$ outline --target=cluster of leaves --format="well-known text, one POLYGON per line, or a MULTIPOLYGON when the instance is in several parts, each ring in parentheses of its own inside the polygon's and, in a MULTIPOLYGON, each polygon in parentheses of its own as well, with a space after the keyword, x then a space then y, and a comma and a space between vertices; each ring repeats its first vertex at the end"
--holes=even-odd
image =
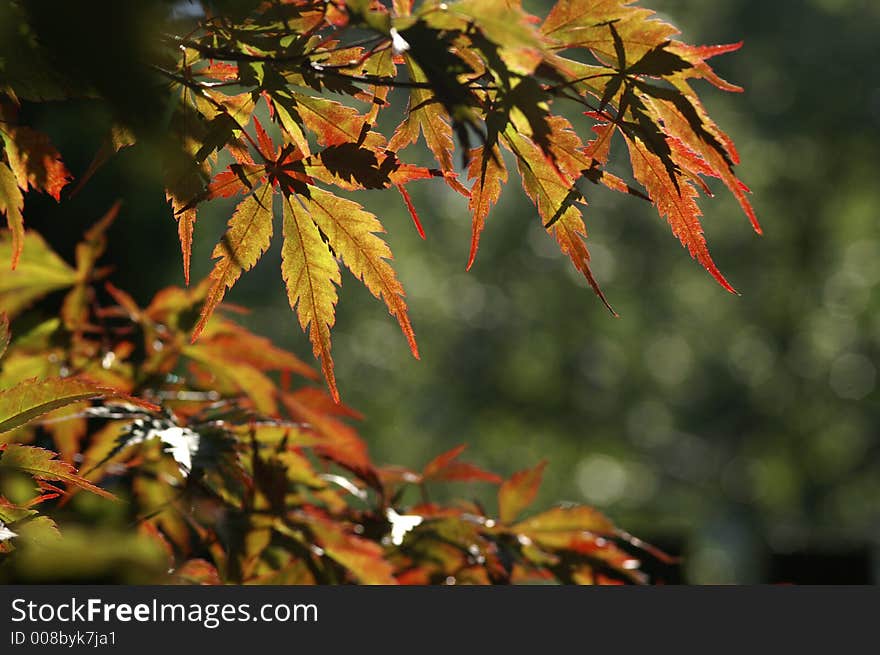
MULTIPOLYGON (((473 266, 487 217, 499 198, 512 161, 546 231, 607 305, 592 272, 583 217, 588 183, 649 200, 693 257, 729 291, 734 291, 711 260, 702 231, 697 196, 711 192, 704 178, 718 178, 729 188, 759 231, 745 188, 733 171, 739 157, 729 137, 709 118, 690 82, 701 78, 728 92, 740 90, 717 76, 706 61, 739 46, 694 47, 674 39, 676 30, 629 0, 559 0, 542 20, 525 12, 518 0, 392 0, 252 0, 179 22, 162 18, 165 2, 148 3, 162 29, 115 61, 93 43, 83 50, 90 66, 64 65, 72 45, 37 5, 11 2, 0 6, 0 16, 18 22, 14 43, 29 55, 11 62, 0 56, 0 208, 10 229, 0 235, 0 259, 12 265, 0 278, 0 310, 23 327, 0 367, 0 549, 13 560, 20 544, 55 539, 55 524, 39 508, 83 491, 124 495, 140 531, 163 547, 172 579, 213 582, 506 582, 547 578, 565 582, 642 581, 632 547, 646 548, 588 506, 559 507, 523 518, 541 482, 543 463, 505 480, 459 460, 460 448, 441 455, 420 471, 375 466, 351 423, 357 413, 341 404, 334 373, 330 340, 343 265, 386 305, 418 358, 415 336, 380 220, 344 194, 395 188, 423 238, 425 233, 406 186, 435 178, 467 198, 473 226, 467 268, 473 266), (98 287, 109 271, 98 266, 117 205, 87 232, 72 267, 23 225, 24 194, 33 188, 59 199, 71 177, 48 138, 19 122, 21 103, 73 97, 106 103, 118 121, 79 184, 123 146, 157 148, 168 201, 178 225, 187 288, 161 290, 145 309, 110 283, 98 287), (276 207, 280 207, 283 275, 290 303, 319 360, 330 393, 290 383, 294 375, 312 381, 318 376, 309 365, 238 325, 221 309, 226 292, 264 255, 273 237, 276 207), (205 280, 189 288, 191 251, 198 214, 214 198, 240 199, 213 254, 214 268, 205 280), (499 484, 496 516, 474 502, 437 505, 427 497, 431 484, 454 481, 499 484), (394 91, 408 95, 402 121, 387 136, 376 126, 394 91), (32 303, 63 289, 58 316, 45 322, 20 318, 32 303), (422 137, 437 166, 407 163, 403 152, 422 137), (614 174, 610 167, 615 140, 629 153, 629 167, 614 174), (111 83, 113 75, 133 80, 130 98, 111 83), (572 121, 580 121, 594 134, 584 143, 572 121), (578 112, 569 118, 553 110, 564 103, 578 112)), ((139 3, 107 3, 106 16, 125 18, 139 3)), ((10 341, 5 318, 0 331, 3 351, 10 341)))
MULTIPOLYGON (((644 582, 635 553, 650 550, 589 506, 562 506, 523 517, 536 497, 545 463, 503 479, 459 458, 464 446, 435 457, 421 471, 375 466, 351 422, 358 414, 309 382, 319 375, 302 361, 235 323, 224 310, 207 320, 202 339, 192 345, 188 337, 211 290, 210 278, 190 289, 164 288, 145 309, 110 283, 95 287, 103 272, 93 266, 105 245, 103 232, 116 214, 116 207, 92 228, 77 249, 77 269, 66 264, 34 231, 25 233, 25 254, 16 270, 4 275, 1 299, 14 324, 29 326, 11 342, 7 315, 0 320, 0 571, 14 571, 19 553, 38 552, 67 537, 41 508, 64 506, 75 493, 90 492, 112 501, 125 498, 125 513, 144 537, 160 546, 168 572, 152 582, 247 583, 504 583, 551 579, 567 583, 644 582), (451 482, 499 484, 497 515, 468 500, 445 505, 429 500, 431 486, 451 482), (58 317, 34 324, 23 308, 54 290, 61 290, 58 317), (292 385, 293 376, 306 380, 303 386, 292 385)), ((0 242, 0 256, 8 257, 15 246, 6 235, 0 242)))
MULTIPOLYGON (((699 193, 711 194, 704 178, 720 178, 738 200, 756 230, 760 231, 744 185, 733 172, 739 158, 731 140, 708 116, 690 82, 700 78, 726 91, 741 90, 718 77, 706 61, 740 45, 697 47, 675 40, 677 30, 629 0, 559 0, 543 20, 524 11, 519 0, 394 1, 388 6, 376 0, 290 0, 237 3, 234 11, 203 14, 195 24, 158 36, 149 65, 171 90, 162 145, 167 196, 177 220, 187 284, 195 223, 202 205, 214 198, 242 197, 213 253, 215 263, 205 302, 190 337, 199 338, 228 289, 261 258, 273 238, 276 204, 281 206, 283 274, 291 307, 310 339, 334 399, 339 399, 330 349, 342 262, 397 319, 415 357, 418 351, 401 284, 389 262, 392 253, 379 234, 385 230, 377 217, 336 192, 397 188, 421 235, 425 234, 405 186, 417 180, 439 178, 468 199, 473 225, 467 268, 473 265, 488 214, 498 201, 511 158, 547 232, 607 305, 591 269, 581 208, 586 205, 586 182, 650 200, 688 251, 727 291, 734 291, 710 257, 700 222, 699 193), (390 105, 392 88, 409 93, 404 119, 388 137, 376 128, 380 112, 390 105), (400 154, 422 136, 438 167, 434 169, 403 162, 400 154), (633 185, 607 168, 615 138, 625 143, 633 185), (553 109, 564 102, 576 109, 593 138, 584 143, 570 120, 553 109), (463 169, 455 168, 455 136, 461 145, 463 169), (261 112, 276 126, 266 130, 256 115, 261 112)), ((31 152, 23 147, 22 127, 4 149, 19 190, 31 185, 56 195, 66 175, 44 140, 30 140, 31 152), (28 172, 19 165, 21 153, 35 152, 28 172)), ((0 202, 16 235, 13 264, 22 248, 21 197, 9 174, 0 202)), ((137 140, 139 121, 123 116, 95 163, 137 140)), ((69 94, 75 83, 63 78, 40 97, 69 94)), ((14 79, 6 89, 10 105, 18 98, 14 79)), ((101 95, 101 79, 80 92, 101 95)))

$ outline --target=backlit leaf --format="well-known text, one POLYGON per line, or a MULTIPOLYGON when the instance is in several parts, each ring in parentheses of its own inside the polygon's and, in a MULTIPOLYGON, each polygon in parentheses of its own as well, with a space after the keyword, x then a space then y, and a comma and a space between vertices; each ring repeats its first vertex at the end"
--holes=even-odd
POLYGON ((633 0, 560 0, 552 8, 541 27, 544 34, 570 47, 583 47, 591 50, 604 61, 617 61, 617 51, 608 25, 613 22, 630 62, 635 62, 656 45, 668 40, 678 31, 667 23, 654 19, 655 11, 634 5, 633 0))
POLYGON ((328 556, 349 570, 356 580, 363 584, 395 584, 392 567, 384 558, 382 549, 378 544, 345 532, 338 524, 326 520, 312 519, 309 523, 309 527, 328 556))
POLYGON ((547 464, 545 460, 533 468, 517 472, 500 486, 498 493, 499 514, 502 522, 507 523, 513 522, 534 500, 536 496, 543 477, 543 472, 547 464))
POLYGON ((534 535, 538 533, 584 531, 607 535, 615 533, 615 527, 606 517, 593 508, 585 506, 574 506, 570 507, 556 507, 516 523, 511 529, 527 535, 534 535))
MULTIPOLYGON (((453 171, 452 151, 454 147, 452 136, 452 129, 446 112, 442 105, 430 90, 415 88, 410 90, 409 110, 407 116, 397 129, 388 146, 394 152, 417 141, 420 131, 424 136, 426 143, 443 171, 453 171)), ((428 79, 420 67, 411 57, 407 56, 406 61, 411 79, 416 82, 423 83, 428 79)))
MULTIPOLYGON (((53 291, 73 285, 76 280, 76 271, 51 250, 40 235, 32 231, 27 231, 24 237, 24 248, 15 271, 4 270, 0 278, 0 309, 13 318, 34 301, 53 291)), ((0 232, 0 261, 9 261, 13 258, 16 246, 15 237, 6 232, 0 232)))
POLYGON ((284 394, 282 401, 294 419, 301 421, 311 431, 318 434, 320 438, 316 445, 316 452, 325 457, 354 472, 368 482, 376 483, 376 474, 369 456, 366 443, 360 438, 354 428, 330 414, 303 402, 301 398, 290 394, 284 394))
POLYGON ((6 444, 0 452, 0 469, 15 470, 27 473, 40 480, 55 481, 60 481, 91 492, 109 499, 115 499, 114 495, 96 486, 76 473, 75 469, 68 463, 55 459, 56 454, 51 451, 35 447, 16 444, 6 444))
POLYGON ((223 358, 230 361, 248 364, 262 371, 285 371, 298 374, 309 379, 315 379, 319 376, 312 368, 293 354, 274 345, 269 339, 260 336, 229 320, 219 319, 208 325, 201 338, 201 344, 210 349, 222 354, 223 358))
POLYGON ((49 412, 80 401, 102 397, 124 398, 128 402, 135 403, 149 409, 158 409, 155 405, 135 399, 117 390, 97 385, 89 381, 73 378, 56 378, 45 380, 28 380, 8 389, 0 390, 0 433, 19 427, 49 412))
POLYGON ((472 215, 472 233, 470 251, 466 268, 470 270, 474 262, 479 245, 480 236, 485 225, 486 219, 492 205, 498 202, 501 193, 502 187, 507 180, 507 171, 499 149, 495 146, 487 151, 488 146, 482 146, 471 151, 470 161, 468 171, 468 177, 474 180, 469 201, 469 209, 472 215))
POLYGON ((204 329, 208 320, 222 300, 227 290, 233 286, 243 271, 250 270, 269 247, 273 229, 272 220, 272 187, 265 185, 239 203, 228 223, 228 230, 214 249, 212 256, 217 261, 210 275, 212 283, 202 310, 200 319, 193 331, 192 338, 194 342, 204 329))
POLYGON ((423 480, 448 481, 461 481, 465 482, 482 481, 498 484, 502 483, 500 476, 484 470, 477 466, 457 459, 460 454, 465 450, 466 446, 462 445, 440 455, 427 464, 422 473, 423 480))
POLYGON ((336 288, 342 282, 339 267, 323 240, 311 215, 308 198, 284 196, 283 201, 283 224, 284 242, 282 248, 282 273, 286 284, 290 307, 296 311, 301 328, 308 331, 314 355, 320 359, 323 372, 335 401, 339 402, 339 394, 336 383, 331 355, 330 328, 335 324, 335 306, 338 298, 336 288))
POLYGON ((9 163, 21 189, 26 192, 30 187, 46 193, 58 201, 63 187, 72 179, 58 153, 45 134, 24 126, 18 126, 3 134, 9 163))
POLYGON ((340 255, 344 263, 355 276, 360 279, 375 297, 383 300, 392 316, 396 318, 414 356, 418 358, 418 349, 403 297, 404 291, 393 269, 386 260, 391 259, 392 255, 386 243, 375 234, 385 230, 375 216, 367 212, 358 204, 313 187, 308 198, 303 200, 309 211, 310 216, 326 238, 333 251, 340 255))
POLYGON ((340 103, 324 98, 318 98, 296 93, 292 93, 293 97, 302 120, 309 129, 316 134, 319 145, 330 146, 348 142, 355 142, 359 140, 364 123, 364 118, 355 110, 340 103))
POLYGON ((533 201, 546 224, 551 223, 548 229, 559 245, 562 252, 568 256, 575 267, 584 277, 609 310, 613 311, 592 272, 588 250, 583 240, 586 236, 586 230, 575 204, 584 201, 571 178, 563 177, 563 173, 554 165, 533 141, 526 136, 510 130, 504 136, 516 156, 523 186, 529 196, 533 201))
POLYGON ((9 258, 4 257, 3 261, 10 261, 13 271, 17 267, 24 245, 25 234, 22 212, 24 203, 22 193, 12 172, 8 167, 0 162, 0 212, 6 216, 7 224, 11 232, 11 246, 9 258))
POLYGON ((646 189, 661 216, 665 216, 673 232, 690 253, 718 282, 722 287, 732 293, 737 293, 720 272, 709 254, 699 219, 702 213, 696 203, 697 191, 687 180, 678 176, 678 189, 672 181, 659 157, 647 149, 642 141, 627 138, 626 142, 629 149, 634 176, 646 189))

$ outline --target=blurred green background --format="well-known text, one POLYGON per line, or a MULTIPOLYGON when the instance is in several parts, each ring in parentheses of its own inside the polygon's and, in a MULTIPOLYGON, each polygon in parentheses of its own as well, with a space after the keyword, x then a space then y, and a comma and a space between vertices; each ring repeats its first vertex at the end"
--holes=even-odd
MULTIPOLYGON (((680 27, 687 42, 705 44, 745 41, 742 51, 713 61, 720 75, 747 88, 741 96, 699 86, 712 116, 732 135, 742 154, 741 176, 749 186, 766 235, 758 238, 725 190, 703 205, 706 231, 715 260, 742 297, 729 296, 687 255, 649 205, 596 189, 585 214, 595 274, 621 318, 613 319, 547 237, 515 174, 489 219, 475 267, 464 273, 471 224, 463 200, 440 183, 415 183, 409 188, 429 236, 421 242, 396 192, 368 192, 355 196, 384 221, 423 356, 413 361, 393 319, 350 275, 344 277, 334 338, 335 361, 343 400, 368 416, 360 427, 377 462, 417 466, 458 443, 470 443, 468 458, 506 475, 546 457, 550 462, 539 502, 572 501, 594 503, 633 533, 684 557, 682 568, 667 579, 701 583, 804 582, 880 582, 880 408, 877 388, 880 306, 880 78, 876 56, 880 6, 875 0, 723 0, 650 0, 643 2, 680 27)), ((26 215, 60 252, 70 256, 75 238, 119 197, 126 205, 110 235, 116 283, 144 303, 161 286, 183 283, 175 227, 150 160, 135 148, 123 152, 95 176, 78 196, 58 206, 31 193, 26 215)), ((281 240, 226 298, 252 308, 246 324, 309 359, 310 349, 287 305, 279 269, 281 240)), ((76 175, 86 169, 108 121, 83 102, 27 107, 28 118, 50 134, 76 175)), ((232 204, 216 201, 198 218, 193 278, 204 276, 232 204)), ((454 491, 487 499, 491 490, 465 486, 454 491)), ((549 3, 525 3, 538 14, 549 3)))

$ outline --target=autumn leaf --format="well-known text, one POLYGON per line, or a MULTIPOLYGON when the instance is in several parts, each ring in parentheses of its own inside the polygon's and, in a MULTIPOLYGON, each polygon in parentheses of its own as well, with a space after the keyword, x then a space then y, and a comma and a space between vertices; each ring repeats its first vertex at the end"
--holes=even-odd
POLYGON ((627 54, 627 60, 636 61, 656 45, 664 42, 677 33, 676 28, 662 21, 653 19, 654 11, 633 4, 632 0, 564 0, 555 4, 540 27, 542 33, 570 48, 577 47, 588 48, 605 62, 618 60, 618 52, 608 25, 613 23, 627 54))
POLYGON ((423 240, 426 239, 426 235, 411 198, 408 192, 404 186, 398 184, 396 187, 401 195, 418 233, 423 240))
POLYGON ((80 452, 80 445, 88 432, 88 423, 85 412, 89 405, 88 400, 68 405, 47 415, 44 425, 45 429, 50 434, 61 459, 68 462, 72 462, 75 455, 80 452))
POLYGON ((24 246, 23 194, 32 188, 45 192, 58 201, 62 189, 71 178, 58 153, 45 134, 27 127, 12 125, 9 114, 0 107, 0 114, 3 120, 0 132, 8 165, 0 163, 0 213, 6 215, 7 223, 12 233, 12 245, 11 268, 15 271, 24 246))
POLYGON ((37 514, 37 510, 32 509, 13 504, 0 494, 0 553, 9 552, 10 548, 4 550, 4 546, 9 547, 11 544, 3 544, 3 540, 9 540, 19 535, 11 531, 7 526, 33 517, 37 514))
POLYGON ((499 488, 498 495, 499 515, 502 522, 507 523, 513 522, 534 500, 537 494, 547 462, 542 460, 536 467, 517 472, 499 488))
POLYGON ((29 474, 38 480, 57 481, 63 482, 88 491, 109 499, 116 500, 115 496, 76 474, 75 470, 70 464, 56 459, 56 454, 51 451, 36 447, 17 444, 5 444, 0 452, 0 469, 17 470, 29 474))
POLYGON ((74 197, 104 164, 112 158, 112 156, 124 148, 134 145, 136 141, 135 136, 126 128, 115 123, 111 128, 109 133, 99 148, 85 172, 78 176, 76 186, 69 192, 69 197, 74 197))
MULTIPOLYGON (((523 11, 521 0, 460 0, 448 4, 447 10, 440 12, 425 12, 423 17, 430 25, 450 30, 471 30, 476 26, 491 44, 487 49, 496 54, 510 70, 519 75, 527 75, 532 74, 544 55, 545 42, 531 24, 536 18, 523 11)), ((481 49, 485 47, 481 41, 475 41, 475 46, 481 49)))
MULTIPOLYGON (((466 198, 472 228, 467 268, 472 268, 488 220, 510 175, 509 154, 544 230, 605 302, 591 268, 585 209, 602 187, 651 201, 691 254, 725 285, 707 252, 696 201, 713 177, 722 180, 759 231, 733 142, 710 117, 690 83, 700 78, 728 92, 741 90, 714 73, 708 61, 740 45, 692 46, 676 40, 677 30, 631 0, 559 0, 544 20, 526 13, 521 0, 285 1, 218 6, 184 37, 173 24, 161 35, 175 44, 149 69, 168 83, 167 114, 153 116, 162 130, 140 146, 155 154, 180 241, 185 282, 189 283, 195 224, 207 200, 237 198, 225 235, 213 250, 212 273, 193 289, 164 288, 146 308, 109 283, 95 290, 111 214, 88 232, 72 268, 23 225, 24 193, 34 188, 59 198, 69 175, 46 137, 17 124, 18 97, 36 103, 42 96, 21 94, 14 78, 0 93, 0 209, 10 229, 0 232, 0 259, 14 263, 0 278, 0 357, 8 346, 0 376, 0 429, 10 444, 51 437, 61 455, 23 445, 0 447, 0 468, 21 468, 35 479, 35 495, 15 506, 0 496, 0 553, 4 556, 31 531, 39 539, 56 534, 46 501, 96 485, 110 471, 125 475, 139 531, 161 546, 159 580, 196 583, 423 583, 493 584, 531 581, 585 584, 645 581, 634 552, 651 548, 611 524, 598 510, 578 505, 531 511, 546 464, 516 473, 507 481, 464 460, 462 445, 432 459, 422 470, 374 466, 366 443, 348 421, 361 415, 340 403, 330 345, 343 266, 389 309, 415 357, 419 357, 404 293, 379 216, 351 199, 356 191, 399 193, 421 237, 423 229, 409 183, 438 178, 466 198), (320 376, 297 357, 232 321, 247 308, 224 302, 227 290, 267 252, 273 235, 275 193, 282 205, 282 272, 290 304, 330 387, 297 387, 292 375, 320 376), (497 522, 475 500, 439 501, 434 487, 455 481, 499 483, 497 522), (19 316, 31 303, 71 286, 54 318, 19 316), (435 169, 402 159, 414 142, 439 164, 435 169), (616 138, 626 141, 631 167, 615 171, 616 138), (163 402, 163 409, 147 406, 121 392, 137 388, 163 402), (385 119, 407 97, 402 122, 389 135, 385 119), (181 465, 189 470, 198 440, 198 475, 182 484, 181 465), (66 464, 82 449, 85 477, 66 464), (23 330, 9 346, 8 318, 23 330), (139 440, 154 442, 124 453, 120 449, 139 440), (258 114, 265 101, 272 127, 258 114), (113 394, 123 403, 93 402, 113 394), (452 159, 459 144, 464 166, 452 159), (464 168, 470 190, 457 179, 464 168)), ((117 128, 75 190, 115 151, 134 142, 132 134, 117 128)), ((85 90, 100 105, 103 91, 85 90)))
POLYGON ((331 355, 330 328, 335 324, 335 306, 338 299, 336 287, 342 283, 339 266, 324 243, 317 227, 311 216, 308 198, 285 196, 283 200, 283 221, 282 272, 287 288, 289 304, 297 314, 301 328, 308 331, 314 355, 320 359, 324 375, 336 403, 340 400, 335 378, 331 355))
MULTIPOLYGON (((424 136, 426 143, 443 171, 450 171, 454 169, 452 154, 453 149, 452 128, 449 122, 447 113, 432 91, 421 88, 410 89, 409 110, 405 119, 398 127, 388 144, 390 150, 397 151, 417 141, 420 131, 424 136)), ((411 79, 417 83, 425 83, 428 79, 422 69, 411 57, 407 55, 406 62, 411 79)))
POLYGON ((273 456, 281 465, 286 473, 288 481, 292 483, 305 485, 315 489, 323 488, 327 486, 327 482, 318 475, 308 458, 304 455, 291 449, 273 456))
POLYGON ((322 410, 321 406, 316 407, 303 399, 302 395, 285 394, 281 397, 283 403, 294 419, 302 422, 310 432, 316 433, 320 438, 315 447, 317 453, 352 471, 369 483, 375 485, 377 480, 372 461, 370 460, 366 444, 352 427, 335 417, 332 411, 322 410))
POLYGON ((61 534, 55 521, 46 515, 38 515, 18 521, 15 525, 15 539, 0 543, 0 554, 7 553, 15 549, 15 544, 26 544, 30 546, 45 546, 57 543, 61 539, 61 534))
POLYGON ((343 104, 324 98, 319 98, 292 92, 292 97, 304 124, 316 135, 319 144, 323 146, 331 146, 349 142, 357 142, 360 138, 364 123, 364 118, 355 110, 343 104))
POLYGON ((312 517, 307 524, 328 556, 344 567, 362 584, 396 584, 391 564, 383 558, 383 549, 378 544, 345 532, 341 526, 333 522, 312 517))
POLYGON ((103 397, 125 398, 125 400, 152 410, 159 410, 155 405, 131 397, 117 390, 97 385, 89 381, 73 378, 54 378, 46 380, 27 380, 9 389, 0 390, 0 433, 19 427, 49 412, 79 401, 103 397))
POLYGON ((360 412, 342 403, 335 403, 332 398, 325 390, 311 386, 306 386, 291 391, 287 395, 295 400, 302 405, 329 417, 341 417, 359 420, 364 420, 364 415, 360 412))
POLYGON ((690 122, 670 102, 654 102, 653 106, 670 134, 678 138, 710 167, 712 175, 721 179, 735 197, 757 233, 761 234, 762 230, 755 212, 747 196, 749 190, 737 177, 730 162, 738 163, 739 157, 731 140, 712 123, 694 97, 690 99, 707 130, 715 134, 718 141, 724 145, 728 154, 727 158, 714 147, 703 139, 693 129, 690 122))
POLYGON ((495 145, 487 151, 488 146, 482 146, 471 151, 468 173, 469 179, 475 180, 472 188, 468 206, 473 218, 471 245, 466 269, 470 270, 475 260, 479 244, 480 236, 484 228, 486 219, 492 205, 498 202, 501 194, 502 187, 507 180, 507 171, 499 149, 495 145))
POLYGON ((616 529, 614 525, 597 510, 591 507, 582 506, 556 507, 528 518, 513 525, 511 530, 531 536, 542 533, 582 532, 586 531, 598 534, 614 534, 616 529))
POLYGON ((242 360, 229 357, 227 352, 220 346, 200 342, 183 347, 182 354, 206 370, 214 378, 209 382, 217 391, 231 395, 244 394, 252 400, 257 410, 268 416, 277 415, 277 410, 275 385, 269 377, 258 368, 242 360))
POLYGON ((174 197, 169 194, 165 197, 171 202, 178 228, 178 238, 180 242, 185 285, 189 285, 190 278, 193 236, 195 228, 197 213, 194 208, 183 208, 176 201, 174 197))
POLYGON ((272 220, 272 204, 273 194, 271 185, 264 185, 239 203, 228 223, 228 230, 214 249, 212 257, 218 260, 209 276, 213 281, 206 298, 199 321, 193 330, 192 341, 196 340, 205 328, 209 319, 222 300, 227 290, 233 286, 243 271, 250 270, 269 247, 273 229, 272 220))
POLYGON ((466 449, 466 445, 461 445, 438 456, 426 465, 422 473, 422 479, 426 481, 461 481, 465 482, 482 481, 500 484, 503 480, 497 475, 482 469, 476 465, 458 460, 459 455, 466 449))
POLYGON ((201 345, 222 355, 223 359, 250 365, 261 371, 283 371, 297 374, 308 379, 317 379, 318 375, 313 368, 291 353, 275 345, 267 338, 260 336, 229 320, 217 319, 207 326, 200 339, 201 345))
POLYGON ((592 272, 588 250, 583 240, 586 236, 586 228, 574 203, 584 201, 570 177, 564 177, 562 173, 530 138, 509 129, 505 134, 505 140, 516 156, 523 187, 536 206, 541 217, 563 252, 568 256, 574 266, 585 278, 593 290, 611 312, 615 314, 592 272), (572 189, 577 193, 572 195, 572 189))
POLYGON ((392 255, 386 243, 375 234, 385 230, 375 216, 367 212, 358 204, 313 187, 308 198, 304 200, 309 209, 310 216, 326 238, 331 248, 342 257, 343 262, 356 277, 361 280, 374 296, 384 301, 389 311, 397 320, 414 357, 419 358, 418 349, 403 297, 404 291, 393 269, 386 260, 391 259, 392 255))
MULTIPOLYGON (((39 234, 28 230, 24 236, 24 248, 15 271, 4 270, 0 278, 0 306, 12 319, 32 303, 50 292, 73 285, 77 278, 75 270, 51 250, 39 234)), ((16 244, 15 237, 6 232, 0 232, 0 261, 8 261, 15 256, 16 248, 21 249, 21 245, 16 244)))
POLYGON ((22 214, 24 203, 22 193, 12 172, 8 167, 0 163, 0 212, 6 216, 7 224, 12 234, 10 263, 13 270, 17 267, 24 245, 24 222, 22 214))
POLYGON ((9 164, 22 191, 32 188, 43 191, 59 202, 61 191, 71 178, 58 152, 45 134, 24 126, 17 126, 3 132, 9 164))
POLYGON ((392 0, 392 5, 395 15, 400 16, 409 16, 413 10, 414 0, 392 0))
POLYGON ((626 142, 629 149, 634 176, 645 188, 661 216, 665 216, 673 232, 696 260, 714 277, 723 288, 732 293, 737 292, 723 276, 710 256, 699 218, 702 214, 696 202, 697 192, 689 182, 679 176, 677 186, 670 178, 660 158, 649 150, 641 141, 627 138, 626 142))

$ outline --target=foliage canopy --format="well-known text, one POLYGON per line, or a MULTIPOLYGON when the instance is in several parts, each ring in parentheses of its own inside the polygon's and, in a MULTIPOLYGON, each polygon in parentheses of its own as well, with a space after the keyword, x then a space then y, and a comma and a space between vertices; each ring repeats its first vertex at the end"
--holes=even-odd
MULTIPOLYGON (((38 6, 8 2, 2 12, 22 26, 16 44, 27 57, 2 60, 0 84, 0 207, 10 227, 0 242, 0 258, 12 267, 0 279, 0 308, 13 320, 46 294, 65 289, 57 318, 31 327, 13 342, 0 374, 0 429, 8 433, 0 464, 36 480, 37 494, 17 500, 0 497, 0 527, 10 535, 38 525, 38 541, 55 525, 32 507, 79 489, 108 495, 97 483, 110 479, 133 498, 140 527, 163 545, 179 580, 257 582, 437 582, 447 580, 498 582, 548 576, 567 583, 643 579, 623 544, 645 547, 589 507, 560 507, 523 519, 541 480, 543 464, 505 480, 459 460, 459 448, 435 459, 420 472, 375 466, 347 419, 356 415, 341 403, 330 348, 342 264, 384 303, 418 358, 415 334, 380 219, 347 196, 365 190, 396 189, 422 237, 426 236, 406 186, 431 179, 468 198, 473 228, 466 268, 473 266, 484 226, 514 165, 546 231, 611 310, 591 270, 582 211, 595 185, 650 201, 693 257, 728 291, 734 291, 711 259, 702 231, 697 196, 711 194, 703 178, 721 178, 760 232, 745 186, 733 172, 740 159, 732 142, 708 115, 690 83, 700 78, 728 92, 740 89, 716 76, 707 60, 740 46, 691 46, 676 39, 677 30, 628 0, 559 0, 542 20, 513 0, 432 1, 292 0, 211 4, 196 16, 178 18, 160 3, 144 3, 140 10, 107 4, 92 29, 123 36, 141 11, 153 15, 150 36, 121 46, 114 37, 66 62, 72 44, 38 6), (204 205, 217 198, 237 198, 209 277, 189 288, 161 290, 146 309, 109 283, 99 263, 118 204, 86 233, 71 267, 24 225, 24 194, 33 188, 60 200, 72 177, 48 138, 18 121, 22 103, 81 97, 109 107, 116 124, 72 193, 121 147, 154 147, 178 231, 187 286, 197 217, 204 205), (282 273, 290 305, 311 342, 330 393, 291 385, 291 374, 314 379, 310 366, 236 324, 222 308, 225 294, 267 252, 277 219, 281 223, 282 273), (481 481, 499 484, 497 520, 472 502, 440 507, 425 495, 428 482, 481 481), (424 139, 432 165, 407 162, 408 147, 424 139), (407 104, 397 128, 382 131, 384 113, 407 104), (59 455, 28 444, 49 435, 59 455), (409 487, 423 490, 422 502, 404 507, 409 487), (613 173, 619 144, 630 165, 613 173), (122 73, 132 82, 123 90, 110 79, 122 73)), ((0 333, 4 349, 10 338, 5 323, 0 333)))

